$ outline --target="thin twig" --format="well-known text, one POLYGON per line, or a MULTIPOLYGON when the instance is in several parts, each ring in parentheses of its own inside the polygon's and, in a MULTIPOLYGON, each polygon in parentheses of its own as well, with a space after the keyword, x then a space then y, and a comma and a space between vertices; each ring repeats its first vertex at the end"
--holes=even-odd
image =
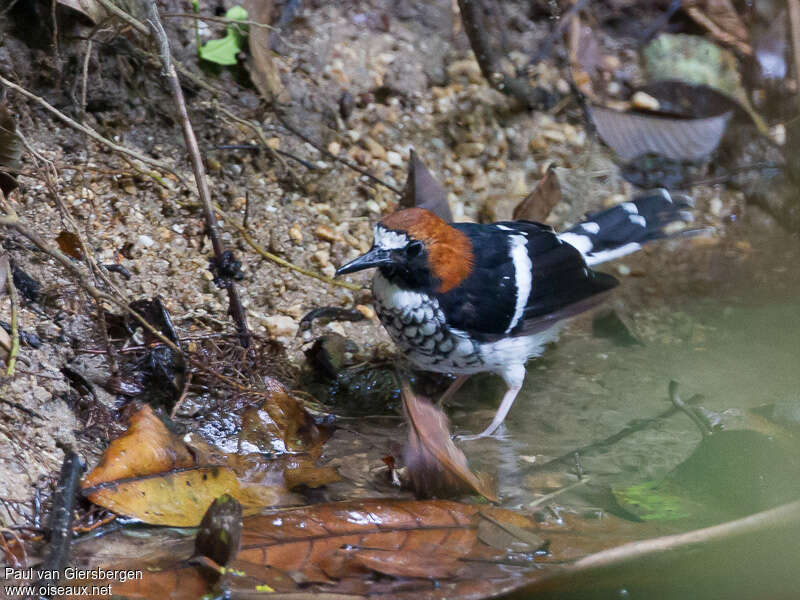
POLYGON ((305 269, 286 260, 266 250, 255 241, 246 229, 235 220, 224 212, 218 204, 214 204, 214 208, 224 221, 235 228, 240 234, 246 243, 261 256, 284 267, 291 269, 303 275, 317 279, 331 285, 342 287, 355 291, 360 291, 363 287, 353 284, 336 280, 316 272, 305 269))
POLYGON ((158 160, 146 156, 132 149, 119 145, 104 137, 90 127, 80 124, 51 105, 41 97, 12 82, 0 75, 0 83, 9 88, 36 102, 71 127, 84 133, 96 141, 119 153, 130 157, 167 172, 176 177, 179 182, 186 185, 182 177, 166 164, 158 160))
POLYGON ((7 287, 10 299, 11 307, 11 346, 8 355, 6 374, 7 378, 13 376, 16 362, 16 358, 19 352, 19 320, 18 313, 19 301, 16 288, 13 281, 13 277, 11 273, 10 265, 8 265, 7 287))
POLYGON ((302 186, 302 182, 297 174, 280 155, 277 150, 272 148, 268 143, 264 130, 261 126, 246 119, 239 117, 229 110, 215 102, 213 108, 221 112, 230 119, 251 129, 256 135, 264 148, 273 160, 280 163, 289 174, 293 182, 298 188, 302 186))
POLYGON ((586 476, 572 483, 545 495, 535 500, 527 506, 528 510, 533 509, 548 503, 555 498, 570 490, 585 484, 591 481, 591 477, 586 476))
POLYGON ((86 116, 87 94, 88 70, 92 52, 93 44, 93 40, 89 39, 87 42, 86 52, 83 64, 81 90, 81 115, 82 121, 85 121, 86 116))
MULTIPOLYGON (((188 112, 179 79, 172 62, 168 39, 159 16, 156 1, 151 0, 148 5, 148 22, 153 38, 159 46, 159 56, 163 66, 163 73, 169 84, 179 115, 184 138, 191 162, 197 186, 198 194, 204 209, 207 230, 207 234, 211 240, 218 272, 223 262, 225 250, 219 237, 217 220, 213 208, 205 170, 193 128, 189 119, 188 112)), ((225 285, 229 300, 229 311, 237 328, 242 346, 246 348, 249 344, 249 332, 245 313, 235 283, 231 280, 226 280, 225 285)))
MULTIPOLYGON (((680 411, 677 407, 672 406, 654 417, 637 420, 632 422, 614 434, 602 439, 565 453, 544 463, 532 465, 525 470, 525 474, 545 470, 557 464, 564 463, 574 459, 576 453, 583 457, 607 448, 632 434, 648 428, 664 419, 674 415, 680 411)), ((698 394, 689 399, 686 403, 691 405, 699 401, 703 397, 698 394)))
POLYGON ((334 154, 330 152, 297 127, 290 123, 282 107, 275 105, 275 112, 276 116, 285 129, 305 142, 309 144, 322 154, 333 160, 341 163, 353 170, 363 175, 378 184, 402 196, 403 192, 397 187, 387 183, 371 173, 349 160, 334 154))

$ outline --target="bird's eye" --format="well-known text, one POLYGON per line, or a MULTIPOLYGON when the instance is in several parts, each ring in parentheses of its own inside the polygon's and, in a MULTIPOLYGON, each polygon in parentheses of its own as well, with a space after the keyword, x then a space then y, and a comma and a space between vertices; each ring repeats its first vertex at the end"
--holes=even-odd
POLYGON ((409 258, 413 258, 417 256, 422 252, 423 248, 423 243, 420 241, 413 241, 407 245, 406 250, 406 254, 409 258))

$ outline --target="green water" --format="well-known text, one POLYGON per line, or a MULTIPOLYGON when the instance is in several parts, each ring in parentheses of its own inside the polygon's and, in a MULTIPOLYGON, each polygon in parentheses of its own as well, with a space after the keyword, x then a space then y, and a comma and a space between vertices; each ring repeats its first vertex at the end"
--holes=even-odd
MULTIPOLYGON (((701 406, 717 413, 729 427, 743 426, 749 409, 777 402, 800 401, 800 270, 797 266, 800 242, 788 236, 759 236, 733 231, 716 246, 665 247, 623 262, 644 276, 623 278, 611 304, 631 319, 633 330, 641 333, 642 345, 624 346, 592 334, 591 315, 576 320, 542 358, 529 362, 527 380, 508 418, 503 438, 480 440, 462 444, 474 468, 496 473, 501 494, 518 507, 542 495, 542 477, 531 477, 532 466, 618 432, 632 420, 653 417, 671 406, 667 392, 669 380, 677 380, 682 399, 702 393, 701 406)), ((580 458, 581 468, 594 482, 619 487, 662 477, 691 454, 701 437, 698 429, 684 414, 677 414, 646 430, 631 435, 600 454, 580 458)), ((490 421, 504 385, 494 376, 478 376, 467 384, 449 412, 456 432, 479 431, 490 421)), ((575 472, 574 465, 564 463, 557 470, 575 472)), ((614 273, 616 264, 605 269, 614 273)))

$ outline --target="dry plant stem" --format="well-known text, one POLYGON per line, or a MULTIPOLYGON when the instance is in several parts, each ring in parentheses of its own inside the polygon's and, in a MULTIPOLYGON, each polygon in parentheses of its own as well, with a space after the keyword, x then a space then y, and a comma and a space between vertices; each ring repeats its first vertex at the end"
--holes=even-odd
POLYGON ((286 107, 275 106, 275 112, 276 116, 281 124, 291 133, 312 146, 322 154, 334 160, 363 175, 374 182, 402 196, 403 192, 398 188, 385 182, 365 169, 346 159, 335 155, 330 152, 320 144, 315 141, 297 127, 290 123, 284 112, 286 107))
POLYGON ((153 159, 131 149, 119 145, 104 137, 91 128, 80 124, 51 105, 42 98, 22 87, 12 82, 0 75, 0 83, 9 88, 36 102, 71 127, 84 133, 96 141, 119 153, 130 157, 149 165, 167 172, 176 177, 178 181, 185 185, 183 178, 168 166, 160 161, 153 159))
MULTIPOLYGON (((800 81, 800 0, 787 0, 791 27, 791 31, 793 54, 793 60, 795 67, 796 78, 800 81)), ((798 93, 798 103, 800 106, 800 93, 798 93)))
MULTIPOLYGON (((205 170, 195 135, 190 120, 177 73, 172 63, 168 38, 159 17, 156 1, 152 0, 148 5, 148 22, 152 32, 152 36, 159 46, 159 56, 179 114, 187 149, 191 162, 199 196, 204 210, 208 235, 211 240, 217 264, 221 264, 225 250, 219 238, 217 222, 213 207, 205 170)), ((229 299, 229 312, 235 323, 239 334, 241 345, 246 348, 249 344, 249 333, 245 312, 240 300, 237 288, 233 281, 228 281, 226 288, 229 299)))
POLYGON ((222 218, 227 223, 235 228, 240 234, 246 243, 261 256, 284 267, 295 271, 303 275, 317 279, 331 285, 342 287, 355 291, 360 291, 363 287, 357 285, 335 280, 324 275, 303 268, 285 260, 276 255, 269 252, 257 243, 243 226, 223 211, 220 206, 214 203, 214 209, 222 218))
POLYGON ((13 282, 13 278, 9 265, 9 270, 6 282, 11 304, 11 347, 9 351, 6 372, 7 377, 13 376, 16 362, 16 358, 19 352, 19 323, 18 312, 19 302, 16 287, 13 282))
POLYGON ((262 128, 258 125, 240 117, 215 102, 213 108, 219 111, 232 120, 246 126, 255 132, 261 144, 266 150, 272 159, 280 163, 289 174, 294 184, 298 187, 302 187, 302 183, 297 173, 288 164, 267 142, 266 136, 262 128))

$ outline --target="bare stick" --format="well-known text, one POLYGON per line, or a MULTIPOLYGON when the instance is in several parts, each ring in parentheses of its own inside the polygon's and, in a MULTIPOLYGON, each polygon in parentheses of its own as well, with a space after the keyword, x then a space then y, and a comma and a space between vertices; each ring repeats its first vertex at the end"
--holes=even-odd
MULTIPOLYGON (((224 257, 225 250, 219 237, 217 220, 213 207, 205 170, 195 135, 190 120, 177 73, 172 63, 168 39, 159 16, 156 1, 152 0, 148 5, 148 22, 153 38, 159 46, 159 56, 179 114, 187 149, 191 162, 197 186, 198 193, 204 210, 208 235, 212 242, 218 274, 220 272, 224 257)), ((236 325, 242 346, 246 348, 249 344, 249 333, 245 313, 234 281, 228 280, 225 285, 229 299, 229 311, 236 325)))
POLYGON ((9 377, 13 376, 16 362, 16 358, 19 351, 19 337, 18 310, 19 302, 16 287, 13 281, 10 265, 6 262, 6 268, 8 269, 7 278, 7 287, 10 299, 11 307, 11 347, 9 351, 7 365, 6 376, 9 377))
POLYGON ((283 113, 283 108, 276 106, 275 114, 282 125, 291 133, 312 146, 321 153, 330 158, 343 164, 353 170, 365 176, 376 183, 402 196, 403 192, 398 188, 385 182, 365 169, 360 167, 351 161, 333 154, 316 142, 301 130, 289 122, 288 118, 283 113))
POLYGON ((280 163, 288 173, 296 186, 301 187, 302 183, 298 175, 275 150, 267 142, 266 136, 262 128, 257 124, 236 115, 232 112, 215 102, 212 107, 221 112, 229 118, 236 122, 248 127, 255 132, 261 144, 273 160, 280 163))
POLYGON ((117 144, 99 134, 92 128, 77 122, 51 105, 42 98, 22 87, 12 82, 0 75, 0 82, 8 88, 16 91, 28 98, 35 101, 68 125, 84 133, 96 141, 119 153, 130 157, 174 175, 181 183, 185 185, 183 178, 166 164, 160 161, 153 159, 131 149, 117 144))

